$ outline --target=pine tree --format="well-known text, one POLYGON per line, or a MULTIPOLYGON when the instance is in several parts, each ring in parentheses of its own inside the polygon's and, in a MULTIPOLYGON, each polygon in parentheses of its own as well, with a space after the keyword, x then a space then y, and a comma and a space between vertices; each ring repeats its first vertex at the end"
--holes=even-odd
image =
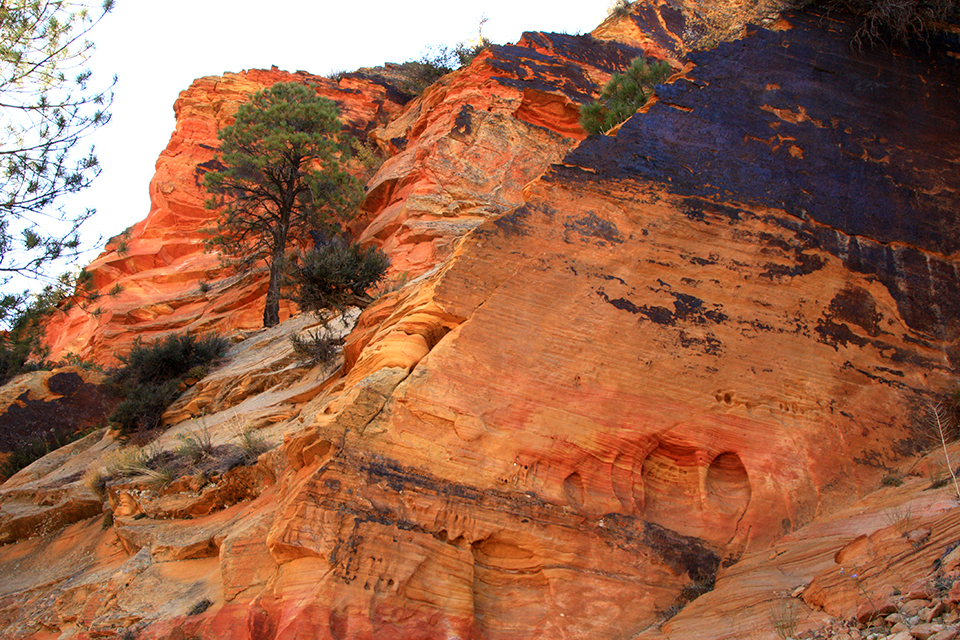
MULTIPOLYGON (((84 137, 108 121, 112 84, 100 92, 91 87, 91 72, 85 68, 94 46, 87 38, 91 29, 113 8, 114 0, 105 0, 100 10, 92 11, 84 3, 61 0, 0 0, 0 126, 4 130, 0 140, 0 284, 7 282, 14 273, 39 279, 52 261, 79 253, 78 227, 95 212, 90 209, 77 213, 67 212, 64 205, 69 196, 87 187, 101 170, 92 148, 84 153, 77 148, 84 137)), ((7 295, 0 316, 25 301, 22 297, 7 295)))
POLYGON ((357 203, 362 195, 362 185, 344 169, 348 147, 340 141, 341 124, 337 107, 333 102, 316 94, 314 89, 299 83, 278 83, 253 95, 252 99, 238 109, 234 124, 224 128, 217 134, 221 143, 219 160, 223 168, 205 175, 205 186, 213 195, 206 206, 222 209, 217 230, 213 233, 208 245, 246 271, 266 262, 270 273, 263 320, 264 326, 273 326, 279 323, 279 304, 288 249, 313 230, 329 232, 338 228, 339 222, 357 203))
POLYGON ((640 107, 644 106, 653 94, 654 87, 670 75, 671 67, 667 63, 660 61, 649 63, 642 57, 637 57, 632 62, 630 67, 623 73, 615 73, 603 88, 599 101, 582 105, 580 112, 580 124, 588 134, 602 134, 633 116, 640 107))

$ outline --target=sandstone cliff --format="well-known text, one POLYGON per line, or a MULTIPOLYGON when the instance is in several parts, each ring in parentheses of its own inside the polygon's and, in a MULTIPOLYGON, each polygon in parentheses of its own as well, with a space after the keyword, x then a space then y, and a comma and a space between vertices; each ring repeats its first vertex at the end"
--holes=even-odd
MULTIPOLYGON (((815 627, 919 582, 950 609, 960 594, 934 593, 957 577, 942 560, 960 533, 956 496, 929 487, 943 461, 922 423, 923 404, 954 385, 960 312, 957 306, 958 65, 955 55, 851 50, 849 17, 791 14, 708 51, 690 53, 690 33, 708 18, 682 3, 650 3, 586 36, 527 33, 518 45, 492 48, 409 103, 385 101, 354 124, 391 156, 370 183, 356 235, 381 245, 414 281, 365 310, 347 337, 342 366, 309 369, 296 362, 287 338, 317 322, 303 315, 237 342, 227 363, 191 388, 164 417, 170 428, 153 444, 155 458, 182 465, 184 439, 208 432, 224 461, 254 432, 273 448, 253 460, 188 472, 164 487, 144 476, 112 477, 102 498, 80 477, 89 468, 107 468, 120 445, 101 431, 24 470, 0 488, 0 609, 0 619, 9 637, 119 637, 129 629, 149 638, 774 638, 770 612, 784 599, 802 611, 802 627, 815 627), (649 106, 610 136, 582 139, 575 109, 641 50, 660 53, 679 70, 649 106), (902 487, 877 490, 881 477, 898 469, 909 475, 902 487), (680 602, 716 586, 672 618, 680 602)), ((173 304, 160 285, 173 271, 130 268, 126 279, 154 292, 170 310, 142 320, 116 303, 114 319, 51 326, 50 336, 102 360, 140 333, 182 327, 238 328, 258 314, 255 278, 203 301, 173 304)), ((158 255, 179 228, 197 265, 205 261, 189 223, 163 222, 175 214, 205 216, 194 176, 217 121, 205 100, 180 98, 177 135, 197 127, 179 170, 161 160, 153 186, 155 212, 132 232, 127 255, 158 255), (150 245, 151 220, 168 234, 150 245)), ((93 265, 98 287, 107 287, 120 259, 114 249, 93 265)))
MULTIPOLYGON (((299 81, 315 85, 320 94, 338 103, 345 126, 357 136, 390 120, 410 97, 379 77, 347 76, 336 82, 302 72, 291 74, 274 69, 269 71, 255 70, 198 79, 181 94, 174 106, 177 124, 166 149, 161 154, 150 187, 150 210, 147 217, 108 242, 104 252, 87 267, 96 299, 82 302, 56 314, 46 328, 46 341, 53 359, 73 354, 93 362, 112 365, 138 335, 147 342, 172 331, 218 331, 222 333, 260 327, 267 281, 264 272, 238 276, 224 271, 216 254, 204 253, 202 230, 215 224, 216 213, 205 208, 206 195, 201 179, 215 153, 218 127, 228 124, 240 101, 260 89, 282 81, 299 81)), ((289 317, 289 308, 284 304, 283 317, 289 317)))

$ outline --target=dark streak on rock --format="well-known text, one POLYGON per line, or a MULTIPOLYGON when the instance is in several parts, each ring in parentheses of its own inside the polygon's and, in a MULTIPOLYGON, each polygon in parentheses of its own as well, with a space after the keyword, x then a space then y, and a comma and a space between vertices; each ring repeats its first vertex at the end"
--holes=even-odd
POLYGON ((679 342, 681 346, 686 349, 695 349, 702 352, 707 355, 716 356, 722 355, 723 351, 723 343, 712 335, 708 335, 703 338, 699 338, 691 335, 686 332, 681 330, 678 337, 679 342))
POLYGON ((604 526, 602 530, 608 540, 618 547, 628 550, 635 548, 638 537, 642 540, 643 545, 651 549, 672 569, 678 573, 686 572, 693 581, 709 581, 714 577, 719 566, 720 558, 702 539, 683 535, 654 523, 638 521, 633 518, 619 514, 608 514, 603 517, 604 526), (638 525, 642 528, 638 534, 638 525))
MULTIPOLYGON (((955 191, 943 186, 960 184, 960 164, 948 160, 960 156, 960 123, 954 106, 960 102, 960 48, 956 38, 934 42, 932 51, 891 52, 881 48, 853 52, 848 43, 856 23, 849 17, 787 13, 794 28, 777 32, 758 28, 745 38, 690 55, 696 66, 688 75, 690 80, 657 87, 660 101, 625 123, 616 136, 595 136, 584 141, 543 179, 570 182, 650 181, 682 197, 698 199, 680 207, 683 216, 704 222, 717 212, 706 202, 736 202, 791 214, 770 216, 767 221, 797 234, 807 249, 824 251, 843 259, 848 269, 876 278, 889 289, 907 326, 941 343, 954 343, 960 336, 960 278, 950 257, 960 250, 960 208, 955 191)), ((771 265, 764 275, 771 279, 802 274, 822 266, 817 257, 806 257, 794 268, 771 265)))
POLYGON ((455 118, 454 125, 451 131, 450 135, 453 139, 462 140, 469 138, 472 134, 472 122, 471 115, 474 110, 471 105, 463 105, 455 118))
POLYGON ((608 242, 612 244, 622 244, 624 240, 616 226, 612 223, 597 216, 593 212, 577 218, 569 216, 564 224, 565 229, 564 240, 569 244, 573 242, 574 233, 581 238, 596 238, 598 246, 602 246, 608 242))
POLYGON ((48 439, 51 443, 64 440, 72 434, 102 423, 112 411, 118 400, 114 393, 105 386, 87 383, 75 372, 56 373, 47 380, 49 390, 58 396, 48 400, 32 399, 29 391, 25 391, 0 416, 0 451, 10 452, 23 441, 35 438, 48 439))

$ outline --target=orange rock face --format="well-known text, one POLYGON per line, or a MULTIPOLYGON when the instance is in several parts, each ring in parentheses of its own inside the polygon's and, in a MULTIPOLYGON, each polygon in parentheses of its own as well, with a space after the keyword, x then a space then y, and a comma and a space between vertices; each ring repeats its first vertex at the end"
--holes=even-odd
MULTIPOLYGON (((199 79, 179 96, 174 108, 177 119, 176 129, 157 163, 157 171, 150 185, 151 210, 146 218, 109 242, 104 253, 88 266, 98 299, 57 314, 47 327, 46 340, 53 358, 72 353, 101 364, 113 364, 137 336, 147 341, 172 330, 227 332, 260 327, 266 282, 264 273, 226 276, 216 254, 204 253, 202 229, 215 225, 217 214, 203 207, 207 196, 201 182, 205 167, 214 157, 219 127, 228 124, 239 103, 258 90, 280 81, 299 81, 315 84, 320 94, 338 103, 345 126, 358 135, 394 117, 408 98, 378 79, 349 76, 337 82, 300 72, 292 74, 275 70, 256 70, 199 79)), ((281 313, 288 318, 291 309, 284 305, 281 313)))
POLYGON ((592 36, 528 33, 515 45, 486 49, 466 68, 442 78, 385 127, 372 131, 371 138, 393 155, 371 181, 363 215, 353 225, 362 241, 375 240, 391 257, 393 271, 418 277, 448 257, 458 239, 483 221, 522 204, 523 187, 585 136, 579 124, 579 106, 593 98, 612 73, 626 67, 642 50, 630 44, 596 41, 592 36))
MULTIPOLYGON (((889 574, 925 572, 957 536, 955 499, 923 491, 928 479, 912 478, 901 493, 875 489, 881 474, 898 467, 933 475, 934 454, 911 463, 929 440, 917 425, 919 408, 951 387, 958 356, 956 192, 960 135, 953 113, 960 76, 956 60, 850 50, 852 22, 792 14, 786 31, 754 30, 741 40, 684 58, 684 74, 658 90, 659 100, 609 135, 576 142, 572 112, 612 68, 590 58, 629 61, 642 37, 621 45, 585 37, 526 35, 522 46, 495 48, 426 92, 372 136, 395 154, 374 179, 357 232, 389 249, 396 269, 422 276, 365 310, 345 344, 343 367, 306 369, 296 363, 288 337, 308 331, 310 318, 300 316, 236 344, 227 363, 188 391, 164 416, 170 428, 156 443, 165 459, 179 459, 183 437, 207 428, 225 452, 252 428, 278 447, 222 474, 185 476, 160 489, 143 479, 111 480, 106 489, 113 522, 80 521, 37 542, 14 530, 0 558, 0 617, 10 637, 110 637, 129 627, 150 638, 618 638, 769 638, 770 606, 809 584, 801 606, 812 623, 857 613, 862 603, 839 563, 866 572, 860 584, 869 593, 884 593, 889 574), (899 532, 881 513, 907 503, 917 510, 918 529, 899 532), (717 587, 660 627, 684 594, 706 590, 717 587), (75 568, 41 560, 66 549, 81 549, 75 568), (530 183, 536 156, 563 157, 530 183), (26 562, 34 577, 13 572, 26 562)), ((51 496, 84 496, 73 469, 98 465, 117 445, 106 438, 6 491, 1 507, 30 513, 51 496)), ((663 33, 671 13, 660 5, 645 33, 680 58, 663 33)))

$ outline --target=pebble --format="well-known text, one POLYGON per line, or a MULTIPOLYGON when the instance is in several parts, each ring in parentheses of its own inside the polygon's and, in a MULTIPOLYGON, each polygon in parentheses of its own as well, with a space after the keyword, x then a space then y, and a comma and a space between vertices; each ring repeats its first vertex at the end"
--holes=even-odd
POLYGON ((925 599, 910 599, 901 605, 899 611, 905 616, 916 616, 921 610, 930 606, 932 602, 928 599, 924 598, 925 599))
POLYGON ((944 625, 940 624, 922 623, 912 628, 911 631, 912 635, 918 640, 926 640, 935 634, 944 629, 944 625))
POLYGON ((923 621, 929 623, 934 619, 942 615, 944 611, 944 606, 942 602, 938 602, 931 607, 921 610, 920 617, 923 621))
MULTIPOLYGON (((833 640, 960 640, 960 607, 955 603, 960 603, 960 570, 955 570, 949 575, 938 574, 936 581, 926 580, 915 582, 903 593, 891 587, 889 591, 896 594, 879 604, 875 601, 861 603, 853 620, 835 620, 821 628, 803 635, 806 640, 828 639, 833 640), (949 587, 950 594, 945 598, 941 597, 949 587)), ((960 569, 960 552, 956 557, 960 569)))

